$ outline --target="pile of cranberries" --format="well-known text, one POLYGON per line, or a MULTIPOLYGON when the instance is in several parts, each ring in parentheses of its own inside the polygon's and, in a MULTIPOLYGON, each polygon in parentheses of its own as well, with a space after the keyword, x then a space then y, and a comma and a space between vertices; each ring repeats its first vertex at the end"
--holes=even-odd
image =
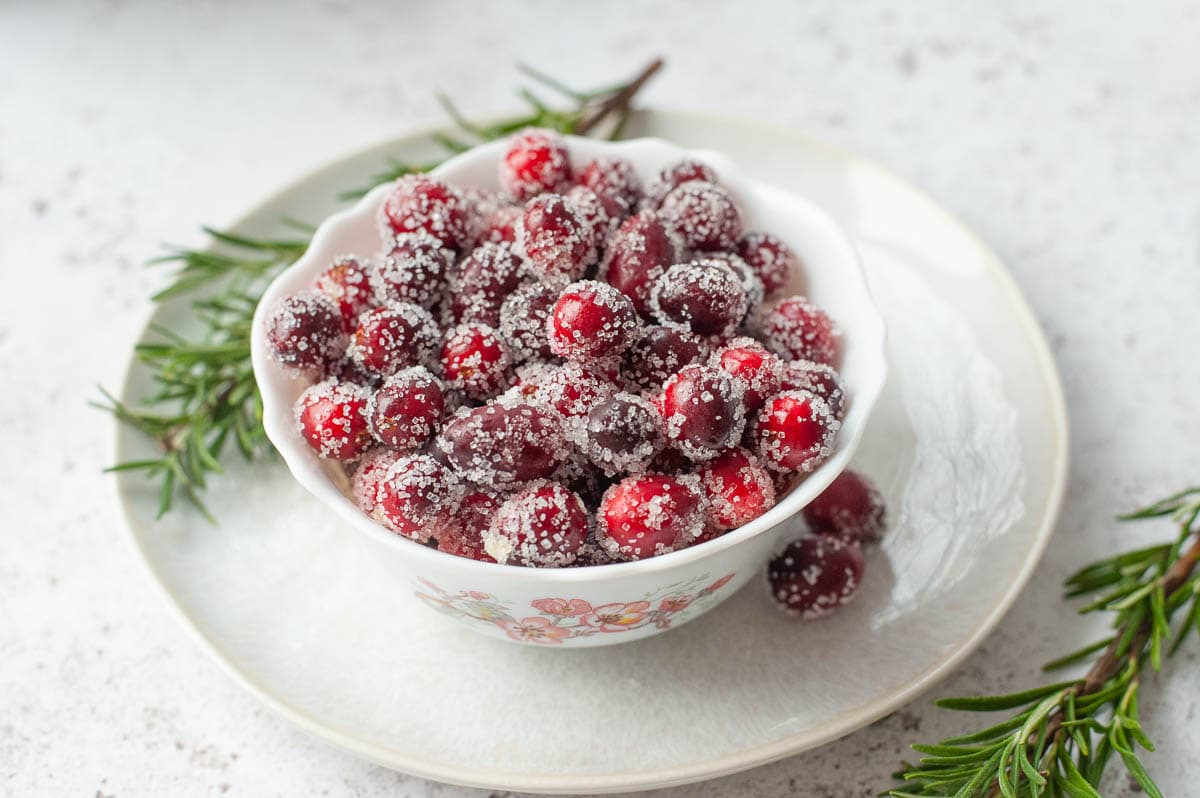
MULTIPOLYGON (((347 464, 355 500, 366 513, 397 534, 472 559, 535 567, 590 565, 646 558, 712 539, 763 514, 798 477, 812 472, 831 452, 847 400, 837 373, 840 334, 835 323, 806 297, 779 295, 799 262, 787 245, 770 233, 746 231, 737 202, 709 166, 689 159, 669 166, 645 187, 629 162, 615 157, 574 164, 561 136, 532 128, 512 137, 499 166, 500 191, 454 186, 428 175, 408 175, 394 184, 378 212, 384 250, 370 260, 350 255, 331 262, 311 290, 285 299, 269 318, 267 335, 277 363, 312 382, 295 404, 298 430, 318 455, 347 464)), ((847 526, 832 510, 829 524, 847 526)))

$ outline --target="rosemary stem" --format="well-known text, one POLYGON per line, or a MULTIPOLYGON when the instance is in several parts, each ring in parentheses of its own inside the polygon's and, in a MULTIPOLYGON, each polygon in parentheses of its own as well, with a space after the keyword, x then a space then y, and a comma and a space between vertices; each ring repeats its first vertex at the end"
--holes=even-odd
POLYGON ((596 110, 582 119, 575 127, 573 132, 579 135, 585 135, 614 111, 627 107, 633 98, 641 89, 664 65, 663 59, 655 58, 628 84, 618 92, 600 104, 596 110))

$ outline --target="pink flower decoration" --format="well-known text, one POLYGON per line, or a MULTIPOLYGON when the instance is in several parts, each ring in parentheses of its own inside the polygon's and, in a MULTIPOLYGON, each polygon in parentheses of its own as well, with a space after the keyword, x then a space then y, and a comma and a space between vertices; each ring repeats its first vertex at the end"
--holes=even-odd
POLYGON ((706 588, 706 592, 711 593, 715 592, 724 586, 733 578, 735 574, 731 573, 722 577, 706 588))
POLYGON ((590 603, 584 600, 576 598, 569 599, 555 598, 541 598, 531 602, 532 607, 545 614, 549 615, 566 617, 584 615, 592 610, 590 603))
POLYGON ((528 617, 519 621, 508 619, 495 621, 496 625, 505 630, 508 636, 515 640, 540 644, 561 644, 563 638, 568 637, 570 632, 566 629, 554 625, 544 617, 528 617))
POLYGON ((468 591, 467 594, 470 598, 481 601, 491 598, 489 594, 477 591, 468 591))
POLYGON ((666 613, 675 613, 681 611, 690 605, 694 599, 690 596, 673 596, 662 599, 659 605, 659 610, 666 613))
POLYGON ((580 624, 596 628, 603 632, 622 632, 640 626, 644 620, 650 605, 648 601, 637 601, 626 603, 611 603, 596 607, 590 612, 580 618, 580 624))

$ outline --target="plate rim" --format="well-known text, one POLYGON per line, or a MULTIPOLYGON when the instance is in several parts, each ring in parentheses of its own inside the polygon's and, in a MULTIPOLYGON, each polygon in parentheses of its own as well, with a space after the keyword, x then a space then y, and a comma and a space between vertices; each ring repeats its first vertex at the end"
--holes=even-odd
MULTIPOLYGON (((669 116, 687 122, 764 131, 843 161, 851 160, 868 167, 925 202, 984 254, 986 272, 997 280, 1031 345, 1039 377, 1048 394, 1052 453, 1049 490, 1038 514, 1033 543, 1005 591, 972 631, 941 659, 903 687, 843 715, 817 730, 791 734, 771 742, 709 759, 653 769, 573 776, 467 769, 445 763, 432 763, 350 736, 286 702, 223 654, 217 644, 209 639, 163 581, 134 530, 139 525, 128 490, 130 474, 119 472, 110 484, 126 524, 123 536, 142 568, 188 636, 238 685, 281 717, 307 733, 368 761, 421 778, 466 787, 564 794, 605 793, 663 788, 713 779, 768 764, 839 739, 910 703, 949 675, 978 648, 1012 606, 1032 576, 1053 533, 1063 502, 1069 465, 1069 426, 1062 380, 1042 328, 1011 273, 993 249, 956 214, 912 182, 867 155, 790 126, 709 113, 662 107, 635 111, 637 117, 669 116)), ((293 191, 296 185, 314 180, 368 154, 423 138, 445 129, 445 125, 429 125, 346 151, 302 173, 240 212, 226 227, 235 228, 293 191)), ((120 397, 128 396, 135 378, 136 359, 129 358, 121 382, 120 397)), ((113 419, 113 451, 119 463, 122 452, 120 426, 113 419)), ((138 340, 159 306, 150 305, 138 340)))

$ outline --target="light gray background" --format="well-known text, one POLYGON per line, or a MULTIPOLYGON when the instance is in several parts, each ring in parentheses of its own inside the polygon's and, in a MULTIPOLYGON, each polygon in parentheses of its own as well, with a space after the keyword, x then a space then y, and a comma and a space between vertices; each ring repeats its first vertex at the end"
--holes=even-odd
MULTIPOLYGON (((523 58, 583 87, 621 77, 661 52, 670 62, 644 102, 797 126, 866 152, 923 186, 980 232, 1010 265, 1047 330, 1064 377, 1071 416, 1073 466, 1063 519, 1034 581, 993 636, 937 694, 1005 690, 1032 685, 1039 663, 1094 638, 1095 629, 1058 600, 1058 583, 1072 568, 1108 550, 1169 535, 1167 528, 1117 528, 1113 513, 1200 479, 1200 241, 1200 54, 1200 9, 1193 3, 876 2, 852 3, 337 3, 312 4, 4 3, 0 7, 0 424, 0 530, 0 791, 12 795, 447 795, 487 794, 419 781, 352 758, 287 726, 244 694, 201 654, 167 613, 124 544, 111 484, 96 472, 110 461, 109 422, 83 405, 99 382, 116 387, 161 275, 140 265, 165 241, 198 244, 197 223, 221 223, 297 175, 342 152, 442 119, 431 93, 441 87, 478 116, 511 109, 512 62, 523 58)), ((886 786, 908 743, 964 730, 969 719, 938 711, 925 699, 836 744, 757 770, 663 795, 872 795, 886 786)), ((1168 795, 1189 795, 1199 772, 1200 725, 1194 722, 1200 681, 1194 644, 1142 690, 1145 724, 1161 750, 1146 761, 1168 795)), ((1134 793, 1122 774, 1109 780, 1109 795, 1134 793)))

